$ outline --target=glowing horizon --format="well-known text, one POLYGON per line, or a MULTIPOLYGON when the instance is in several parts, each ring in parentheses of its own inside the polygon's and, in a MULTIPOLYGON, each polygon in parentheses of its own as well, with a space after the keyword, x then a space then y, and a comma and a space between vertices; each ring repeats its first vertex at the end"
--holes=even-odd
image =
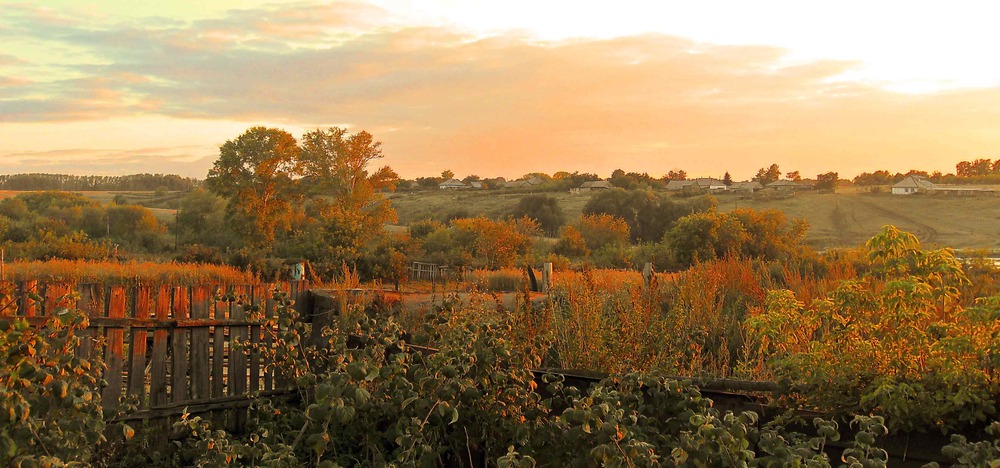
POLYGON ((217 146, 254 125, 278 126, 298 135, 309 129, 336 125, 367 130, 384 143, 385 162, 406 178, 436 175, 446 168, 463 175, 516 177, 529 172, 581 171, 607 176, 615 169, 659 175, 678 168, 693 176, 748 178, 771 162, 809 177, 832 170, 846 177, 879 169, 953 172, 957 161, 993 156, 1000 141, 1000 63, 990 59, 991 44, 1000 43, 1000 30, 990 27, 992 5, 979 2, 955 2, 943 7, 899 2, 838 2, 836 8, 796 1, 663 3, 626 0, 598 6, 566 2, 371 1, 329 2, 215 1, 206 6, 193 2, 132 2, 56 0, 38 4, 0 1, 0 38, 7 46, 0 53, 0 172, 60 172, 78 174, 165 172, 202 178, 217 156, 217 146))

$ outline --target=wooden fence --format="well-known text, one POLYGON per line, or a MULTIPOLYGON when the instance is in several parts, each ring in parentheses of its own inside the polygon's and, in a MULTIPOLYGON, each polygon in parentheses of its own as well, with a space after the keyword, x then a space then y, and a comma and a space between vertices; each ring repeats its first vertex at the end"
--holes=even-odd
POLYGON ((308 291, 306 281, 280 284, 176 286, 108 286, 97 284, 61 284, 27 281, 14 284, 13 303, 0 313, 0 321, 6 316, 20 316, 33 325, 42 325, 58 308, 74 306, 89 316, 89 327, 81 332, 82 340, 78 353, 87 357, 101 352, 106 366, 103 376, 108 385, 102 389, 102 403, 106 415, 117 414, 122 395, 138 402, 138 411, 122 416, 118 420, 161 418, 187 413, 212 413, 212 418, 234 429, 242 428, 245 412, 231 411, 248 407, 253 395, 275 393, 275 375, 272 368, 262 361, 260 347, 270 348, 274 335, 267 330, 266 320, 276 314, 272 292, 277 286, 305 304, 308 291), (249 305, 260 306, 260 320, 248 320, 249 305))

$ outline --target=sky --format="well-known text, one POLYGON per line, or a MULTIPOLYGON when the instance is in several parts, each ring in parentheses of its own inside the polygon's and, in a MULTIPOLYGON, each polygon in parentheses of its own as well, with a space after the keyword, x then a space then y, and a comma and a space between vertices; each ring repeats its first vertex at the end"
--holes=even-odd
POLYGON ((615 168, 660 176, 678 168, 693 176, 748 178, 773 163, 807 177, 834 170, 844 178, 880 169, 954 172, 957 161, 1000 157, 1000 61, 995 59, 1000 30, 994 25, 999 8, 990 2, 856 1, 545 1, 373 0, 327 1, 51 0, 32 2, 0 0, 0 173, 35 172, 85 174, 173 173, 202 179, 217 158, 219 146, 257 124, 282 128, 297 136, 314 129, 335 126, 367 131, 383 144, 384 163, 406 178, 438 175, 447 168, 456 174, 514 178, 532 172, 590 172, 607 177, 615 168))

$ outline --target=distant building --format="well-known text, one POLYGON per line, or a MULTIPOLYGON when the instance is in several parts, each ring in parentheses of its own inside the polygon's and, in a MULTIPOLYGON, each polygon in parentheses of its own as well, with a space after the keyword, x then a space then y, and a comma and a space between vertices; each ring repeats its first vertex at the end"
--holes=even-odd
POLYGON ((911 175, 892 186, 891 193, 895 195, 908 195, 920 193, 925 193, 939 195, 968 196, 994 196, 1000 191, 1000 187, 992 186, 959 185, 945 184, 935 184, 923 177, 915 175, 911 175))
POLYGON ((787 180, 779 180, 770 183, 766 185, 766 187, 778 190, 788 190, 792 191, 805 189, 810 188, 795 181, 787 180))
POLYGON ((474 189, 483 189, 483 182, 481 181, 471 181, 469 184, 470 187, 474 189))
POLYGON ((504 188, 529 188, 536 187, 541 185, 546 181, 541 178, 537 176, 530 177, 532 178, 505 182, 503 185, 504 188))
POLYGON ((727 187, 723 181, 715 178, 696 178, 698 179, 682 180, 669 180, 665 189, 669 191, 696 190, 707 190, 711 191, 718 190, 727 190, 727 187))
POLYGON ((894 195, 907 195, 922 192, 931 192, 936 190, 936 185, 921 176, 912 175, 905 178, 892 186, 891 193, 894 195))
POLYGON ((460 180, 452 178, 439 184, 439 189, 453 189, 451 190, 469 188, 469 186, 460 180))
POLYGON ((746 181, 744 182, 736 182, 731 185, 728 189, 733 191, 752 194, 753 193, 764 188, 764 187, 760 182, 756 181, 746 181))
POLYGON ((611 182, 604 180, 599 180, 597 181, 588 181, 583 183, 577 190, 580 191, 585 191, 602 190, 611 189, 612 187, 611 182))

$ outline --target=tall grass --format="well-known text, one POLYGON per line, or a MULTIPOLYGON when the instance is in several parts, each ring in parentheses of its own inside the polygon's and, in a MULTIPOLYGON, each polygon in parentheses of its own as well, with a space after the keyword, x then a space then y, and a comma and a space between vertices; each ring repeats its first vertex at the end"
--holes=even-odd
POLYGON ((161 284, 192 285, 218 283, 223 284, 245 284, 254 283, 258 280, 253 274, 232 267, 207 264, 139 262, 120 262, 69 260, 50 260, 46 261, 17 261, 4 265, 4 281, 23 281, 34 280, 48 282, 96 283, 126 285, 131 284, 161 284))

